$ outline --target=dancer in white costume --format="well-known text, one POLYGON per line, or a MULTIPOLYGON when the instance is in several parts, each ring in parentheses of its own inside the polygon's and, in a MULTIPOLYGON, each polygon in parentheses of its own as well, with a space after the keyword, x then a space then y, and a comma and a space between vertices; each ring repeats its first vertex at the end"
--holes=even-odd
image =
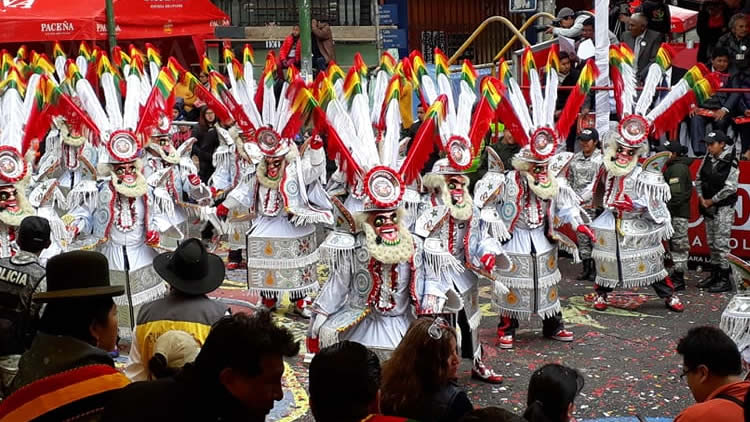
MULTIPOLYGON (((479 326, 481 319, 479 304, 479 276, 491 279, 497 255, 503 255, 503 250, 496 236, 506 229, 500 224, 489 224, 481 219, 468 190, 469 179, 465 175, 472 166, 479 151, 482 140, 488 131, 493 112, 489 99, 483 95, 478 104, 475 83, 477 74, 469 62, 465 60, 459 95, 456 102, 448 78, 448 69, 444 66, 438 66, 436 83, 426 73, 421 75, 420 82, 423 97, 431 106, 441 108, 445 117, 439 120, 440 148, 448 157, 436 161, 430 173, 424 177, 423 184, 428 192, 414 228, 416 234, 424 239, 426 277, 428 281, 438 283, 445 292, 452 290, 460 296, 463 303, 456 319, 461 330, 461 356, 473 359, 472 376, 489 383, 501 383, 503 377, 484 365, 482 347, 479 340, 479 326)), ((443 53, 436 49, 436 63, 448 63, 443 53)))
POLYGON ((356 208, 351 210, 341 206, 339 210, 343 220, 321 245, 321 251, 331 269, 331 276, 312 305, 314 317, 311 322, 307 348, 314 352, 344 339, 359 342, 386 357, 396 348, 412 321, 419 315, 449 311, 443 306, 445 293, 434 279, 425 281, 421 239, 411 234, 404 219, 406 212, 401 205, 406 186, 418 176, 423 161, 435 148, 436 118, 424 124, 405 160, 399 160, 399 136, 400 130, 399 97, 400 78, 396 74, 379 94, 384 111, 379 126, 382 130, 380 144, 376 143, 369 116, 368 97, 364 92, 357 70, 353 66, 347 76, 348 98, 338 98, 333 90, 323 95, 324 101, 316 111, 316 126, 328 138, 328 156, 336 160, 343 179, 351 185, 363 185, 365 198, 351 202, 356 208), (351 110, 346 111, 346 103, 351 103, 351 110))
MULTIPOLYGON (((523 147, 512 158, 513 169, 504 174, 494 171, 489 171, 475 187, 475 199, 485 219, 499 221, 507 231, 498 233, 498 239, 507 242, 502 245, 512 262, 504 268, 496 268, 495 275, 504 289, 494 289, 493 301, 501 316, 497 331, 499 347, 507 349, 513 348, 515 332, 519 325, 519 319, 528 320, 536 314, 543 320, 543 335, 554 340, 569 342, 573 340, 573 333, 564 328, 557 285, 561 278, 558 266, 558 245, 573 254, 575 262, 579 261, 575 240, 567 237, 560 227, 567 223, 575 230, 593 239, 593 232, 585 225, 591 221, 580 206, 581 199, 568 185, 564 175, 565 169, 574 154, 565 152, 555 154, 569 132, 573 119, 562 119, 554 126, 554 116, 557 93, 556 48, 550 52, 547 70, 546 95, 543 94, 531 49, 524 51, 525 69, 530 81, 531 111, 524 101, 518 85, 513 78, 502 80, 489 79, 484 87, 489 90, 495 88, 502 97, 502 106, 498 108, 498 115, 512 130, 514 138, 523 147)), ((575 93, 562 111, 561 116, 571 115, 571 110, 578 109, 586 94, 586 88, 579 83, 575 93)), ((581 74, 590 74, 593 63, 587 63, 581 74)), ((496 157, 494 167, 503 166, 496 157)), ((507 72, 507 65, 502 62, 503 73, 507 72)))
POLYGON ((317 267, 318 258, 316 225, 330 225, 334 222, 330 204, 319 180, 325 176, 325 159, 322 140, 318 137, 310 138, 299 149, 293 140, 314 104, 313 96, 298 77, 282 82, 281 95, 277 99, 273 90, 278 64, 272 52, 268 55, 262 79, 263 84, 256 93, 257 104, 244 95, 235 98, 231 91, 221 85, 215 89, 230 111, 240 130, 253 143, 240 145, 247 154, 250 149, 259 150, 262 158, 257 166, 249 166, 239 182, 227 195, 225 200, 217 208, 217 215, 224 217, 238 213, 252 216, 252 226, 247 235, 247 264, 249 289, 261 293, 265 308, 274 308, 280 295, 286 292, 294 304, 293 312, 309 319, 310 314, 307 308, 310 300, 306 295, 318 290, 317 267))
POLYGON ((596 265, 595 310, 607 309, 607 294, 620 284, 627 288, 651 285, 669 310, 682 313, 684 307, 674 290, 663 263, 664 250, 662 242, 672 236, 671 218, 666 204, 670 197, 670 189, 662 174, 664 166, 670 155, 667 151, 652 156, 641 163, 638 159, 645 158, 649 150, 649 135, 659 137, 683 118, 697 97, 710 93, 715 85, 703 77, 709 74, 703 66, 692 67, 681 80, 656 104, 652 106, 656 87, 671 64, 670 48, 663 45, 658 52, 656 62, 650 66, 640 97, 635 103, 635 74, 629 60, 618 61, 618 55, 632 57, 632 53, 626 45, 611 47, 612 78, 616 87, 615 96, 618 111, 622 117, 616 130, 609 131, 603 142, 603 166, 593 191, 594 198, 601 202, 605 211, 590 224, 598 241, 594 244, 592 256, 596 265))
MULTIPOLYGON (((24 143, 24 128, 28 121, 29 114, 24 112, 23 99, 19 90, 23 90, 23 80, 15 67, 12 67, 4 77, 0 94, 0 157, 0 258, 7 258, 15 253, 15 231, 25 217, 36 214, 26 197, 26 190, 31 179, 32 169, 36 151, 35 146, 24 151, 24 145, 30 145, 29 141, 24 143)), ((33 90, 26 91, 33 96, 33 90)))
POLYGON ((99 153, 98 171, 100 183, 96 210, 91 214, 81 207, 73 212, 75 219, 69 224, 76 235, 93 234, 98 240, 98 250, 108 258, 111 283, 126 286, 126 295, 119 299, 121 336, 128 337, 134 321, 133 317, 138 306, 163 294, 166 290, 164 282, 153 270, 152 260, 159 253, 152 248, 160 243, 160 235, 156 221, 158 215, 169 211, 168 196, 162 195, 157 201, 143 174, 143 164, 141 158, 142 146, 159 123, 159 103, 169 102, 175 82, 171 72, 164 68, 158 76, 163 82, 144 92, 144 75, 140 74, 134 65, 126 78, 127 94, 123 96, 115 82, 114 68, 108 65, 108 57, 101 57, 105 64, 101 66, 100 84, 105 94, 106 107, 102 107, 89 82, 84 79, 79 80, 75 87, 82 104, 100 131, 103 145, 99 153), (124 105, 120 106, 120 96, 124 97, 124 105), (141 101, 147 105, 141 108, 141 101))

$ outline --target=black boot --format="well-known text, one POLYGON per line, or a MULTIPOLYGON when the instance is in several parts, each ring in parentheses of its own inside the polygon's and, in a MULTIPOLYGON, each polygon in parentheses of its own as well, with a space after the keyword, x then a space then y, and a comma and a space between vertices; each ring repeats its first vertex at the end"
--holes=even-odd
POLYGON ((697 287, 701 289, 705 289, 718 282, 719 276, 719 269, 718 267, 714 267, 711 271, 711 275, 708 277, 704 279, 697 284, 697 287))
POLYGON ((588 279, 589 281, 594 282, 596 279, 597 270, 596 269, 596 262, 591 258, 590 260, 589 258, 590 264, 590 271, 588 279))
POLYGON ((582 281, 589 280, 590 276, 591 276, 592 259, 588 258, 583 260, 583 270, 582 272, 577 279, 578 281, 582 281))
POLYGON ((680 270, 674 270, 671 279, 673 286, 674 291, 686 290, 686 286, 684 278, 684 272, 680 270))
POLYGON ((718 281, 709 287, 707 290, 710 293, 720 293, 732 291, 732 284, 730 280, 730 271, 732 270, 728 269, 720 269, 718 281))

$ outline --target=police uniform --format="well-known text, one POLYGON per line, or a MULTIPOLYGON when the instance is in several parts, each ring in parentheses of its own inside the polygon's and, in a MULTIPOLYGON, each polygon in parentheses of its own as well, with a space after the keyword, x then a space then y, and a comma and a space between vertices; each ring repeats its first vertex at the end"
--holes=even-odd
MULTIPOLYGON (((589 156, 584 155, 583 151, 576 152, 570 163, 566 177, 570 186, 577 195, 584 199, 582 206, 588 217, 592 220, 597 217, 601 210, 596 208, 593 202, 592 192, 594 183, 602 165, 603 155, 600 149, 596 148, 589 156)), ((577 232, 576 237, 580 257, 583 262, 583 272, 578 279, 594 281, 596 272, 592 257, 592 243, 588 236, 577 232)), ((582 141, 595 140, 598 144, 599 136, 595 129, 584 129, 577 138, 582 141)))
POLYGON ((735 206, 738 197, 737 193, 739 170, 739 164, 736 147, 730 144, 730 139, 722 132, 717 130, 709 133, 704 140, 709 144, 716 142, 725 142, 724 150, 717 157, 707 153, 697 174, 696 189, 700 198, 710 199, 714 202, 710 208, 699 207, 705 221, 706 233, 711 255, 712 273, 710 277, 703 280, 698 286, 702 288, 714 287, 708 291, 717 292, 732 290, 729 280, 730 267, 726 257, 730 252, 729 241, 734 220, 735 206))
POLYGON ((38 257, 32 253, 21 251, 12 257, 0 259, 0 355, 18 354, 23 352, 33 337, 36 330, 35 325, 40 309, 39 304, 33 304, 31 300, 33 293, 39 289, 44 279, 46 271, 38 262, 38 257))

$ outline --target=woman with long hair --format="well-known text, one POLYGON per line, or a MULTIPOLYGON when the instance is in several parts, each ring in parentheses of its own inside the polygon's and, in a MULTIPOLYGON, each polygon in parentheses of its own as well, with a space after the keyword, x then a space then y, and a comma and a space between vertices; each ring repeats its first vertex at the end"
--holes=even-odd
POLYGON ((456 383, 457 372, 460 360, 457 350, 456 331, 441 318, 421 318, 413 322, 391 357, 383 367, 383 377, 381 387, 381 406, 383 414, 406 417, 424 421, 443 422, 456 422, 473 409, 472 405, 465 392, 460 389, 456 383))
POLYGON ((584 379, 577 370, 558 364, 547 364, 534 372, 529 382, 527 401, 527 408, 523 416, 528 422, 570 422, 574 421, 572 414, 575 409, 574 400, 584 386, 584 379))
POLYGON ((213 155, 219 144, 218 134, 216 128, 217 120, 215 112, 210 108, 205 106, 201 109, 199 123, 193 135, 197 139, 193 146, 192 155, 197 155, 199 162, 199 177, 203 183, 207 183, 214 171, 213 160, 213 155))

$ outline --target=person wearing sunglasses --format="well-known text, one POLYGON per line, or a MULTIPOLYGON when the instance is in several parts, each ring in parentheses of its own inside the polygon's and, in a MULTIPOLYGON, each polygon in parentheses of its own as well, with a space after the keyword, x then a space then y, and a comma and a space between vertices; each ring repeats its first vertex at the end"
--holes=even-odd
POLYGON ((743 380, 741 356, 736 344, 728 335, 716 327, 704 326, 691 328, 685 336, 678 341, 676 352, 682 356, 683 362, 680 378, 686 382, 697 403, 685 409, 676 417, 675 422, 711 421, 734 422, 744 422, 748 404, 748 392, 750 392, 750 382, 743 380))

